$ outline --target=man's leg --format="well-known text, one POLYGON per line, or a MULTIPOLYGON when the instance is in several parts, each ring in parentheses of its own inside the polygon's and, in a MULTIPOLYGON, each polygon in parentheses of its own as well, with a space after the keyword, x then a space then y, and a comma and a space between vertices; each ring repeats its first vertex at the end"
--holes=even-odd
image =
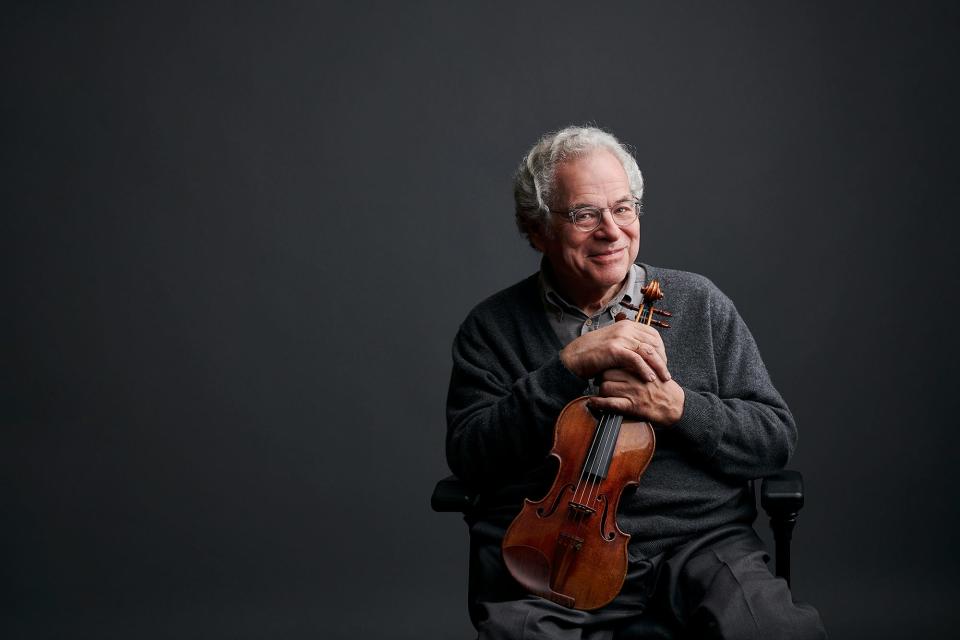
POLYGON ((772 575, 766 564, 768 557, 761 541, 752 528, 746 525, 733 525, 718 530, 689 543, 670 555, 665 564, 661 585, 661 596, 667 599, 668 606, 691 638, 819 640, 827 637, 818 612, 808 605, 795 603, 785 581, 772 575))

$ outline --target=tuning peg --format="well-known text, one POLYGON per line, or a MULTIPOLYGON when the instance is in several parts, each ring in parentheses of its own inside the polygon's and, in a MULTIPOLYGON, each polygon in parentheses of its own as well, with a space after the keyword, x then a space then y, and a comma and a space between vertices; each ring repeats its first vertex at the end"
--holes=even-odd
MULTIPOLYGON (((668 317, 672 317, 673 314, 671 312, 663 310, 656 308, 651 309, 655 314, 662 315, 668 317)), ((620 301, 620 305, 631 310, 636 311, 640 311, 641 307, 638 307, 624 301, 620 301)), ((644 306, 644 310, 648 310, 650 309, 644 306)))

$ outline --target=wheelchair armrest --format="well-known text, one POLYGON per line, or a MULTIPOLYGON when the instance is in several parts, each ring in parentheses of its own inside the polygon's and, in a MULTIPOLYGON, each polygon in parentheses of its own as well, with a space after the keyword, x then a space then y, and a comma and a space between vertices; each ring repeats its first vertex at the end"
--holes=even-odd
POLYGON ((466 512, 476 507, 479 495, 458 477, 451 475, 437 482, 431 498, 431 508, 437 512, 466 512))
POLYGON ((791 577, 790 554, 790 543, 794 526, 804 502, 803 481, 802 476, 798 471, 785 470, 761 479, 761 505, 769 517, 775 543, 776 573, 790 584, 791 577))
POLYGON ((763 478, 761 484, 761 506, 771 519, 796 518, 804 503, 803 478, 799 471, 785 470, 763 478))
MULTIPOLYGON (((802 475, 798 471, 785 470, 761 479, 761 506, 771 519, 795 519, 803 504, 804 499, 802 475)), ((468 485, 452 474, 436 483, 431 499, 431 508, 437 512, 464 512, 475 507, 479 497, 468 485)))

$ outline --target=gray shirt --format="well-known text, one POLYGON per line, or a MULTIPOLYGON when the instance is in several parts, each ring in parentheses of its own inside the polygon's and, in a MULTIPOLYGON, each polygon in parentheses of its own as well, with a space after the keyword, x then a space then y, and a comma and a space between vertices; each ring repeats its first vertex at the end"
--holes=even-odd
POLYGON ((636 313, 621 306, 622 302, 632 303, 643 298, 641 290, 645 283, 645 271, 641 265, 633 264, 623 285, 607 306, 591 317, 579 308, 564 299, 553 285, 549 272, 541 264, 540 283, 544 308, 550 324, 560 341, 565 346, 575 339, 591 331, 607 326, 615 321, 615 316, 622 311, 632 318, 636 313))

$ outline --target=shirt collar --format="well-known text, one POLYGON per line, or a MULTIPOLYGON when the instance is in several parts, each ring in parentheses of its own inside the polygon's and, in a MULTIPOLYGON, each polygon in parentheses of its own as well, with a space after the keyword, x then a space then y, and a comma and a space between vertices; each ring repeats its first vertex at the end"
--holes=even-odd
MULTIPOLYGON (((586 317, 582 310, 564 299, 554 286, 552 282, 552 275, 546 260, 542 258, 541 262, 539 279, 544 300, 548 305, 561 313, 568 312, 573 312, 586 317)), ((625 301, 633 303, 633 293, 637 284, 639 266, 632 264, 628 272, 625 282, 608 304, 597 313, 601 314, 625 301)))

